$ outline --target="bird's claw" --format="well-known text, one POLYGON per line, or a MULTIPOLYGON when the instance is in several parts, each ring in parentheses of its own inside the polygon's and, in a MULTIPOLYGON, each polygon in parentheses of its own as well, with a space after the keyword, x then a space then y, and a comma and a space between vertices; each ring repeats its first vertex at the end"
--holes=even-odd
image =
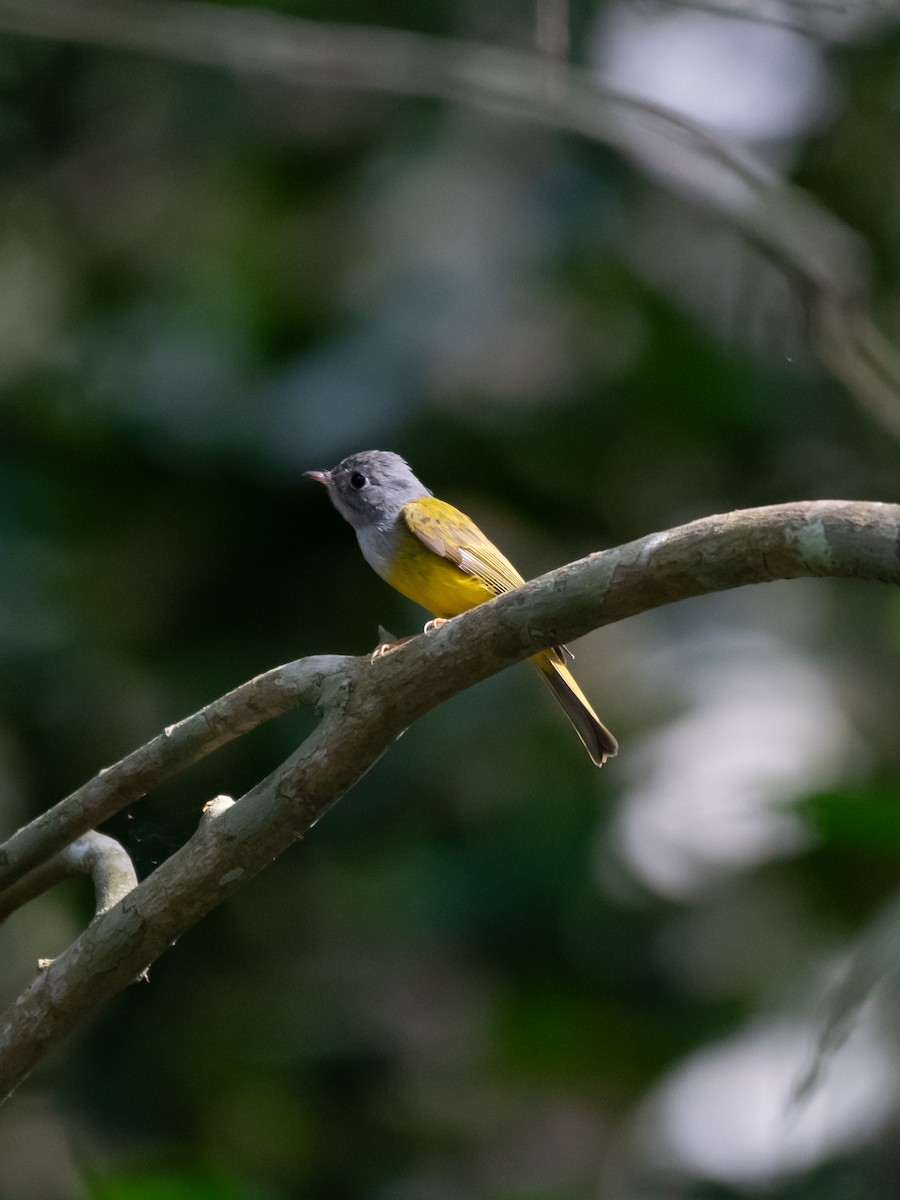
MULTIPOLYGON (((381 641, 372 652, 370 658, 371 663, 386 656, 404 644, 412 639, 408 637, 397 639, 381 641)), ((382 636, 388 632, 381 630, 382 636)), ((392 638, 392 635, 386 635, 392 638)))
MULTIPOLYGON (((385 639, 372 652, 370 658, 371 663, 381 659, 412 639, 408 637, 398 639, 386 640, 392 636, 381 628, 380 632, 385 639)), ((433 618, 424 625, 423 632, 427 633, 448 623, 448 619, 442 618, 433 618)))

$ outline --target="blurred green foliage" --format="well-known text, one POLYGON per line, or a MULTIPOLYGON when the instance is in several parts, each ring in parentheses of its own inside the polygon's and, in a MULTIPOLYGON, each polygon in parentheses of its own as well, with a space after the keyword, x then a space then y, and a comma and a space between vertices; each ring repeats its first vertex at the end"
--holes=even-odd
MULTIPOLYGON (((527 574, 702 514, 748 505, 831 496, 900 502, 900 449, 808 356, 798 302, 736 234, 638 175, 602 146, 432 103, 290 86, 123 52, 0 37, 0 576, 0 819, 9 831, 171 722, 272 664, 315 652, 365 653, 383 626, 413 633, 422 616, 368 571, 348 529, 301 473, 370 446, 403 452, 434 491, 471 512, 527 574)), ((623 750, 598 776, 525 668, 492 680, 420 721, 305 841, 190 934, 35 1076, 0 1117, 0 1195, 16 1200, 275 1200, 302 1195, 324 1200, 565 1200, 588 1196, 725 1200, 749 1194, 875 1200, 898 1195, 893 1080, 856 1134, 826 1129, 807 1156, 726 1167, 687 1147, 664 1090, 696 1053, 785 1015, 820 1029, 827 978, 894 894, 900 851, 900 601, 887 589, 815 581, 681 605, 601 632, 577 648, 576 669, 623 750)), ((826 117, 769 151, 876 249, 876 315, 893 338, 900 318, 895 163, 898 34, 888 27, 824 55, 831 91, 826 117)), ((304 713, 257 731, 110 822, 144 876, 190 834, 206 798, 240 793, 274 767, 312 727, 304 713)), ((281 13, 529 45, 531 5, 283 3, 281 13)), ((90 915, 90 896, 74 884, 36 902, 0 930, 5 1003, 28 982, 35 958, 60 951, 90 915)), ((610 10, 573 4, 574 53, 585 59, 610 10)), ((735 1065, 735 1125, 753 1125, 735 1065)), ((885 1062, 896 1049, 896 1020, 878 1026, 885 1062)))

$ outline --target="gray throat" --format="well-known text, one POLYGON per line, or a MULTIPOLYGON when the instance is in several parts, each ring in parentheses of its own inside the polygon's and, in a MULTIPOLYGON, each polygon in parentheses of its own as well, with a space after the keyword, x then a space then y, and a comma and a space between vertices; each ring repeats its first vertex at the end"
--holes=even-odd
POLYGON ((398 526, 398 517, 392 520, 369 524, 356 529, 356 536, 363 556, 376 573, 384 579, 388 577, 389 567, 394 555, 394 551, 402 534, 398 526))

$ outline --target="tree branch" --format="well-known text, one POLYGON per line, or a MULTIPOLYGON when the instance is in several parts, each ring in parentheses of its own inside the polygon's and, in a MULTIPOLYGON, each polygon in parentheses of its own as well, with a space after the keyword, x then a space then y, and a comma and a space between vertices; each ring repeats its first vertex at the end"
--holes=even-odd
POLYGON ((539 55, 379 27, 325 24, 268 12, 204 3, 134 0, 74 2, 67 0, 0 0, 0 30, 23 35, 139 51, 308 86, 352 89, 439 99, 570 131, 615 148, 650 176, 731 222, 785 274, 805 304, 810 346, 826 369, 842 381, 861 406, 895 438, 900 438, 900 359, 872 322, 867 309, 868 255, 859 237, 803 192, 787 184, 744 149, 732 145, 701 126, 658 105, 600 87, 591 72, 539 55))
POLYGON ((277 667, 245 683, 194 714, 169 727, 145 745, 108 768, 14 834, 0 848, 0 920, 7 907, 2 892, 52 854, 193 763, 259 725, 300 705, 317 703, 326 682, 344 660, 339 656, 316 656, 277 667))
POLYGON ((818 501, 734 512, 711 517, 598 554, 560 568, 408 642, 384 659, 331 659, 327 686, 320 689, 321 722, 314 732, 280 768, 234 804, 215 803, 191 839, 58 956, 0 1018, 0 1096, 7 1096, 41 1056, 85 1017, 137 978, 174 940, 305 833, 353 786, 410 723, 459 691, 542 648, 582 636, 590 630, 667 603, 748 584, 810 576, 864 579, 900 584, 900 506, 865 502, 818 501))
POLYGON ((82 873, 91 875, 96 893, 95 916, 99 916, 111 908, 138 884, 137 877, 131 859, 119 842, 95 831, 90 831, 30 872, 0 895, 0 922, 26 903, 70 876, 82 873))

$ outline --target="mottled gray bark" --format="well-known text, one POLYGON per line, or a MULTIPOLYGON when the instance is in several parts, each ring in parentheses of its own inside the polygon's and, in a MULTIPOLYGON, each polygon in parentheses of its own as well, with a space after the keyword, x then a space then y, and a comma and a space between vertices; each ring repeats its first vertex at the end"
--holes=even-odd
POLYGON ((96 899, 95 915, 99 916, 111 908, 138 884, 137 877, 131 859, 120 843, 109 837, 94 831, 88 831, 48 859, 0 894, 0 922, 17 909, 64 879, 77 874, 89 874, 94 885, 96 899))

